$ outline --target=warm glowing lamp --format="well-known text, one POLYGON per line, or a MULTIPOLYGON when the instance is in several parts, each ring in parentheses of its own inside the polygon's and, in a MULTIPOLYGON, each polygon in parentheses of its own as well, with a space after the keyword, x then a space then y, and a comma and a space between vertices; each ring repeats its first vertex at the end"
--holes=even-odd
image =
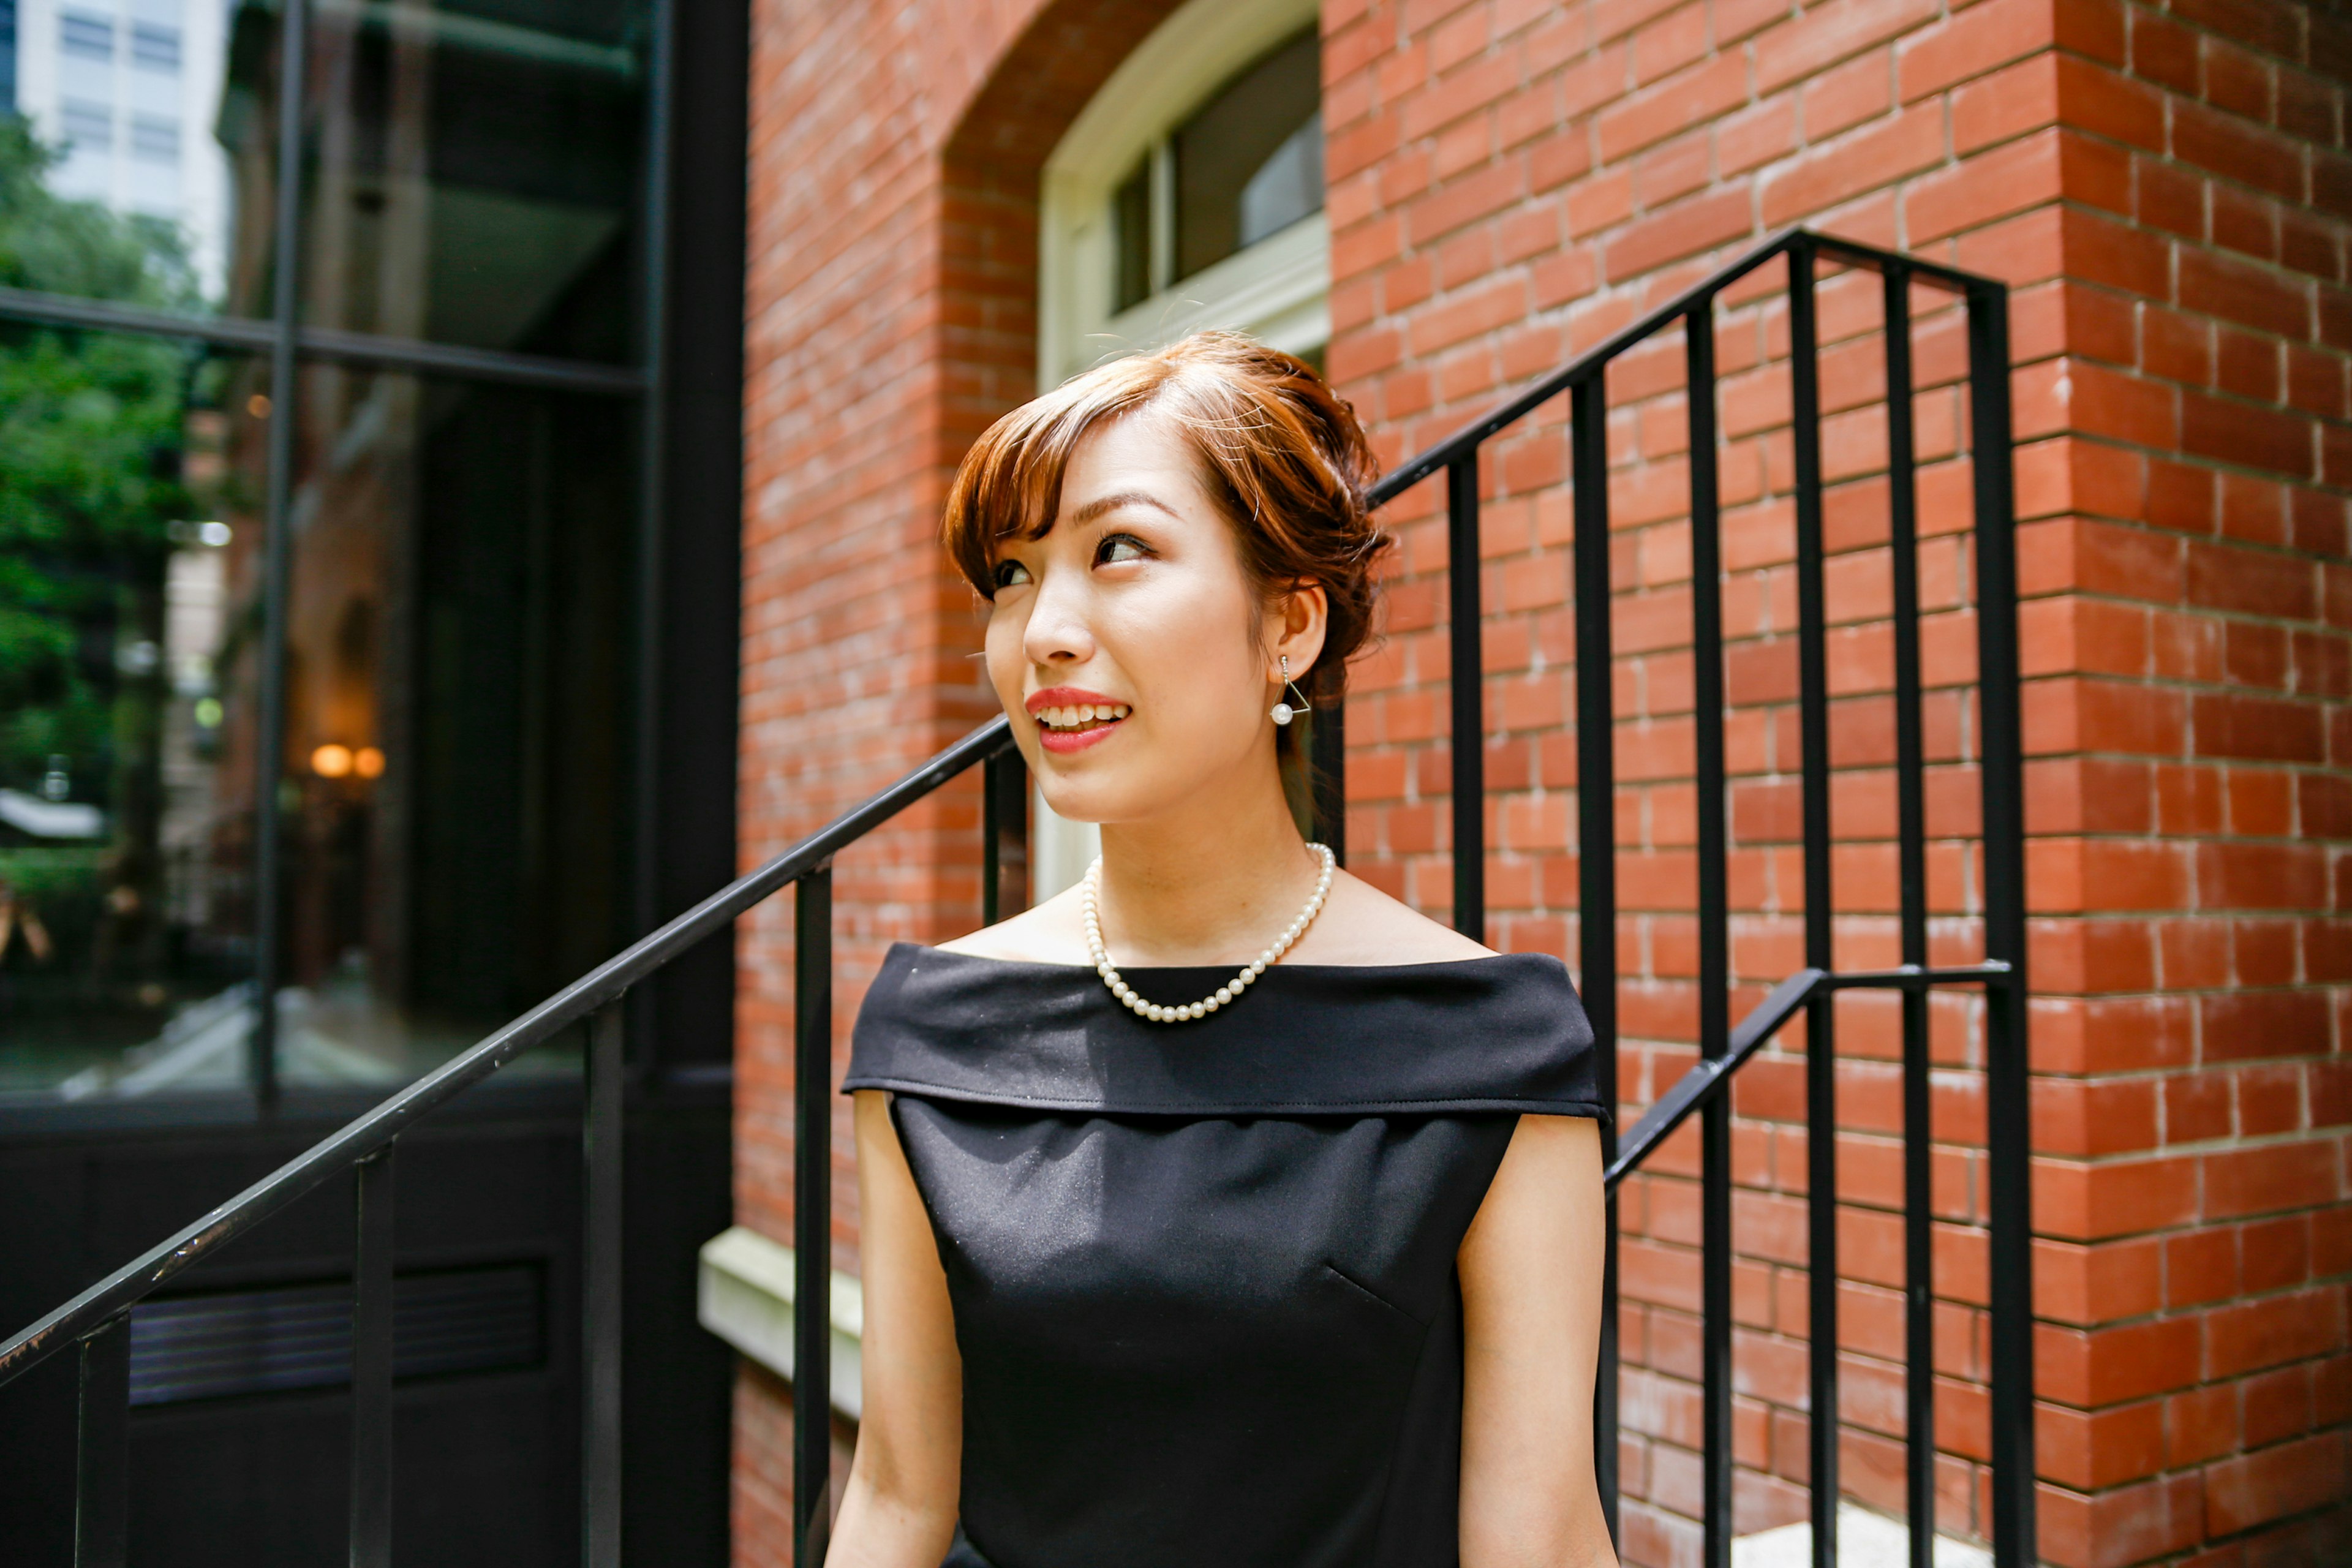
POLYGON ((353 769, 359 777, 372 780, 383 775, 385 766, 384 753, 374 746, 363 746, 353 754, 353 769))
POLYGON ((331 742, 320 746, 312 752, 310 760, 314 773, 324 778, 341 778, 351 773, 353 763, 352 754, 348 747, 331 742))

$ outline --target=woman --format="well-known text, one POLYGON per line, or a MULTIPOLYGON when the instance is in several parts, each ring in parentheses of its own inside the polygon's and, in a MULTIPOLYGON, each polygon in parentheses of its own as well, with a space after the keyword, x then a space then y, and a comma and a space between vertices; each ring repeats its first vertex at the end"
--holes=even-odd
POLYGON ((1001 419, 966 457, 946 511, 947 547, 989 606, 986 666, 1045 798, 1063 816, 1101 824, 1103 855, 1080 888, 943 948, 895 947, 860 1015, 848 1088, 856 1096, 865 1292, 863 1423, 830 1558, 837 1568, 1010 1568, 1613 1565, 1594 1486, 1590 1436, 1604 1237, 1591 1036, 1562 965, 1547 956, 1495 954, 1341 872, 1297 829, 1283 787, 1301 711, 1337 700, 1344 662, 1367 638, 1380 540, 1363 503, 1374 464, 1353 415, 1302 362, 1224 333, 1102 366, 1001 419))

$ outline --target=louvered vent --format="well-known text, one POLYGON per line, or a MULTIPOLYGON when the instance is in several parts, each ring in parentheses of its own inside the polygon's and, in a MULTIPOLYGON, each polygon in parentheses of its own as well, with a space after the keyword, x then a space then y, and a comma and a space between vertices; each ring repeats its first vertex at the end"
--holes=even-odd
MULTIPOLYGON (((131 1330, 131 1404, 138 1405, 343 1384, 350 1377, 352 1290, 347 1283, 222 1292, 147 1301, 132 1309, 131 1330)), ((394 1287, 394 1376, 407 1378, 536 1365, 542 1357, 542 1296, 539 1268, 520 1264, 397 1278, 394 1287)))

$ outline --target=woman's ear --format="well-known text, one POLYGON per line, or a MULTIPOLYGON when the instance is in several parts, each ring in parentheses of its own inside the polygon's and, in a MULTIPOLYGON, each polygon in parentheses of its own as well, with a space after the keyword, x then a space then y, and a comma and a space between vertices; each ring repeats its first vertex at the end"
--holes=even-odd
POLYGON ((1279 682, 1279 660, 1286 658, 1294 677, 1302 676, 1313 667, 1323 647, 1328 631, 1328 605, 1326 591, 1318 582, 1300 581, 1277 597, 1269 618, 1270 629, 1276 634, 1269 649, 1268 683, 1279 682))

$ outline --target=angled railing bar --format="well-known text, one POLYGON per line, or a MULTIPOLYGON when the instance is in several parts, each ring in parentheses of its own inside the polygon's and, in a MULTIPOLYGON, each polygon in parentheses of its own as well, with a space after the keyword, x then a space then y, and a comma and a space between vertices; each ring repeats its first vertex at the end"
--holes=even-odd
POLYGON ((1751 1056, 1786 1023, 1789 1016, 1823 993, 1853 989, 1922 990, 1937 985, 1979 984, 1991 987, 2008 985, 2014 973, 2006 963, 1990 962, 1982 964, 1933 968, 1903 968, 1836 973, 1806 967, 1783 981, 1731 1029, 1727 1050, 1720 1058, 1703 1058, 1682 1077, 1620 1141, 1620 1152, 1609 1163, 1604 1178, 1612 1187, 1640 1166, 1643 1160, 1751 1056))
POLYGON ((1713 298, 1716 294, 1771 259, 1805 233, 1792 227, 1774 235, 1528 388, 1482 417, 1412 458, 1376 483, 1368 493, 1370 504, 1379 506, 1483 445, 1487 439, 1553 397, 1598 374, 1609 362, 1713 298))
POLYGON ((761 868, 710 897, 255 1184, 0 1345, 0 1384, 5 1384, 66 1344, 79 1340, 225 1243, 272 1216, 331 1176, 389 1142, 409 1125, 622 994, 627 988, 975 763, 1013 744, 1008 722, 1001 718, 982 725, 895 784, 761 868))
POLYGON ((1612 1191, 1717 1090, 1801 1007, 1808 1004, 1829 978, 1822 971, 1807 967, 1780 983, 1731 1029, 1727 1048, 1720 1057, 1703 1058, 1682 1076, 1620 1141, 1619 1151, 1604 1170, 1604 1184, 1612 1191))
POLYGON ((1898 268, 1916 281, 1956 293, 1964 293, 1981 287, 1983 280, 1969 274, 1906 254, 1885 250, 1855 241, 1809 232, 1805 237, 1818 255, 1832 261, 1885 272, 1898 268))
POLYGON ((1911 991, 1949 984, 1983 984, 1991 986, 2007 986, 2014 982, 2015 971, 2006 961, 1990 960, 1976 964, 1937 966, 1903 965, 1888 969, 1831 973, 1823 982, 1829 989, 1893 989, 1911 991))
POLYGON ((1848 240, 1834 239, 1793 227, 1776 233, 1475 421, 1405 461, 1376 483, 1367 494, 1370 506, 1379 506, 1480 447, 1492 437, 1695 309, 1707 303, 1726 289, 1801 241, 1841 263, 1873 268, 1901 264, 1918 280, 1957 292, 1980 289, 1983 280, 1957 270, 1848 240))

